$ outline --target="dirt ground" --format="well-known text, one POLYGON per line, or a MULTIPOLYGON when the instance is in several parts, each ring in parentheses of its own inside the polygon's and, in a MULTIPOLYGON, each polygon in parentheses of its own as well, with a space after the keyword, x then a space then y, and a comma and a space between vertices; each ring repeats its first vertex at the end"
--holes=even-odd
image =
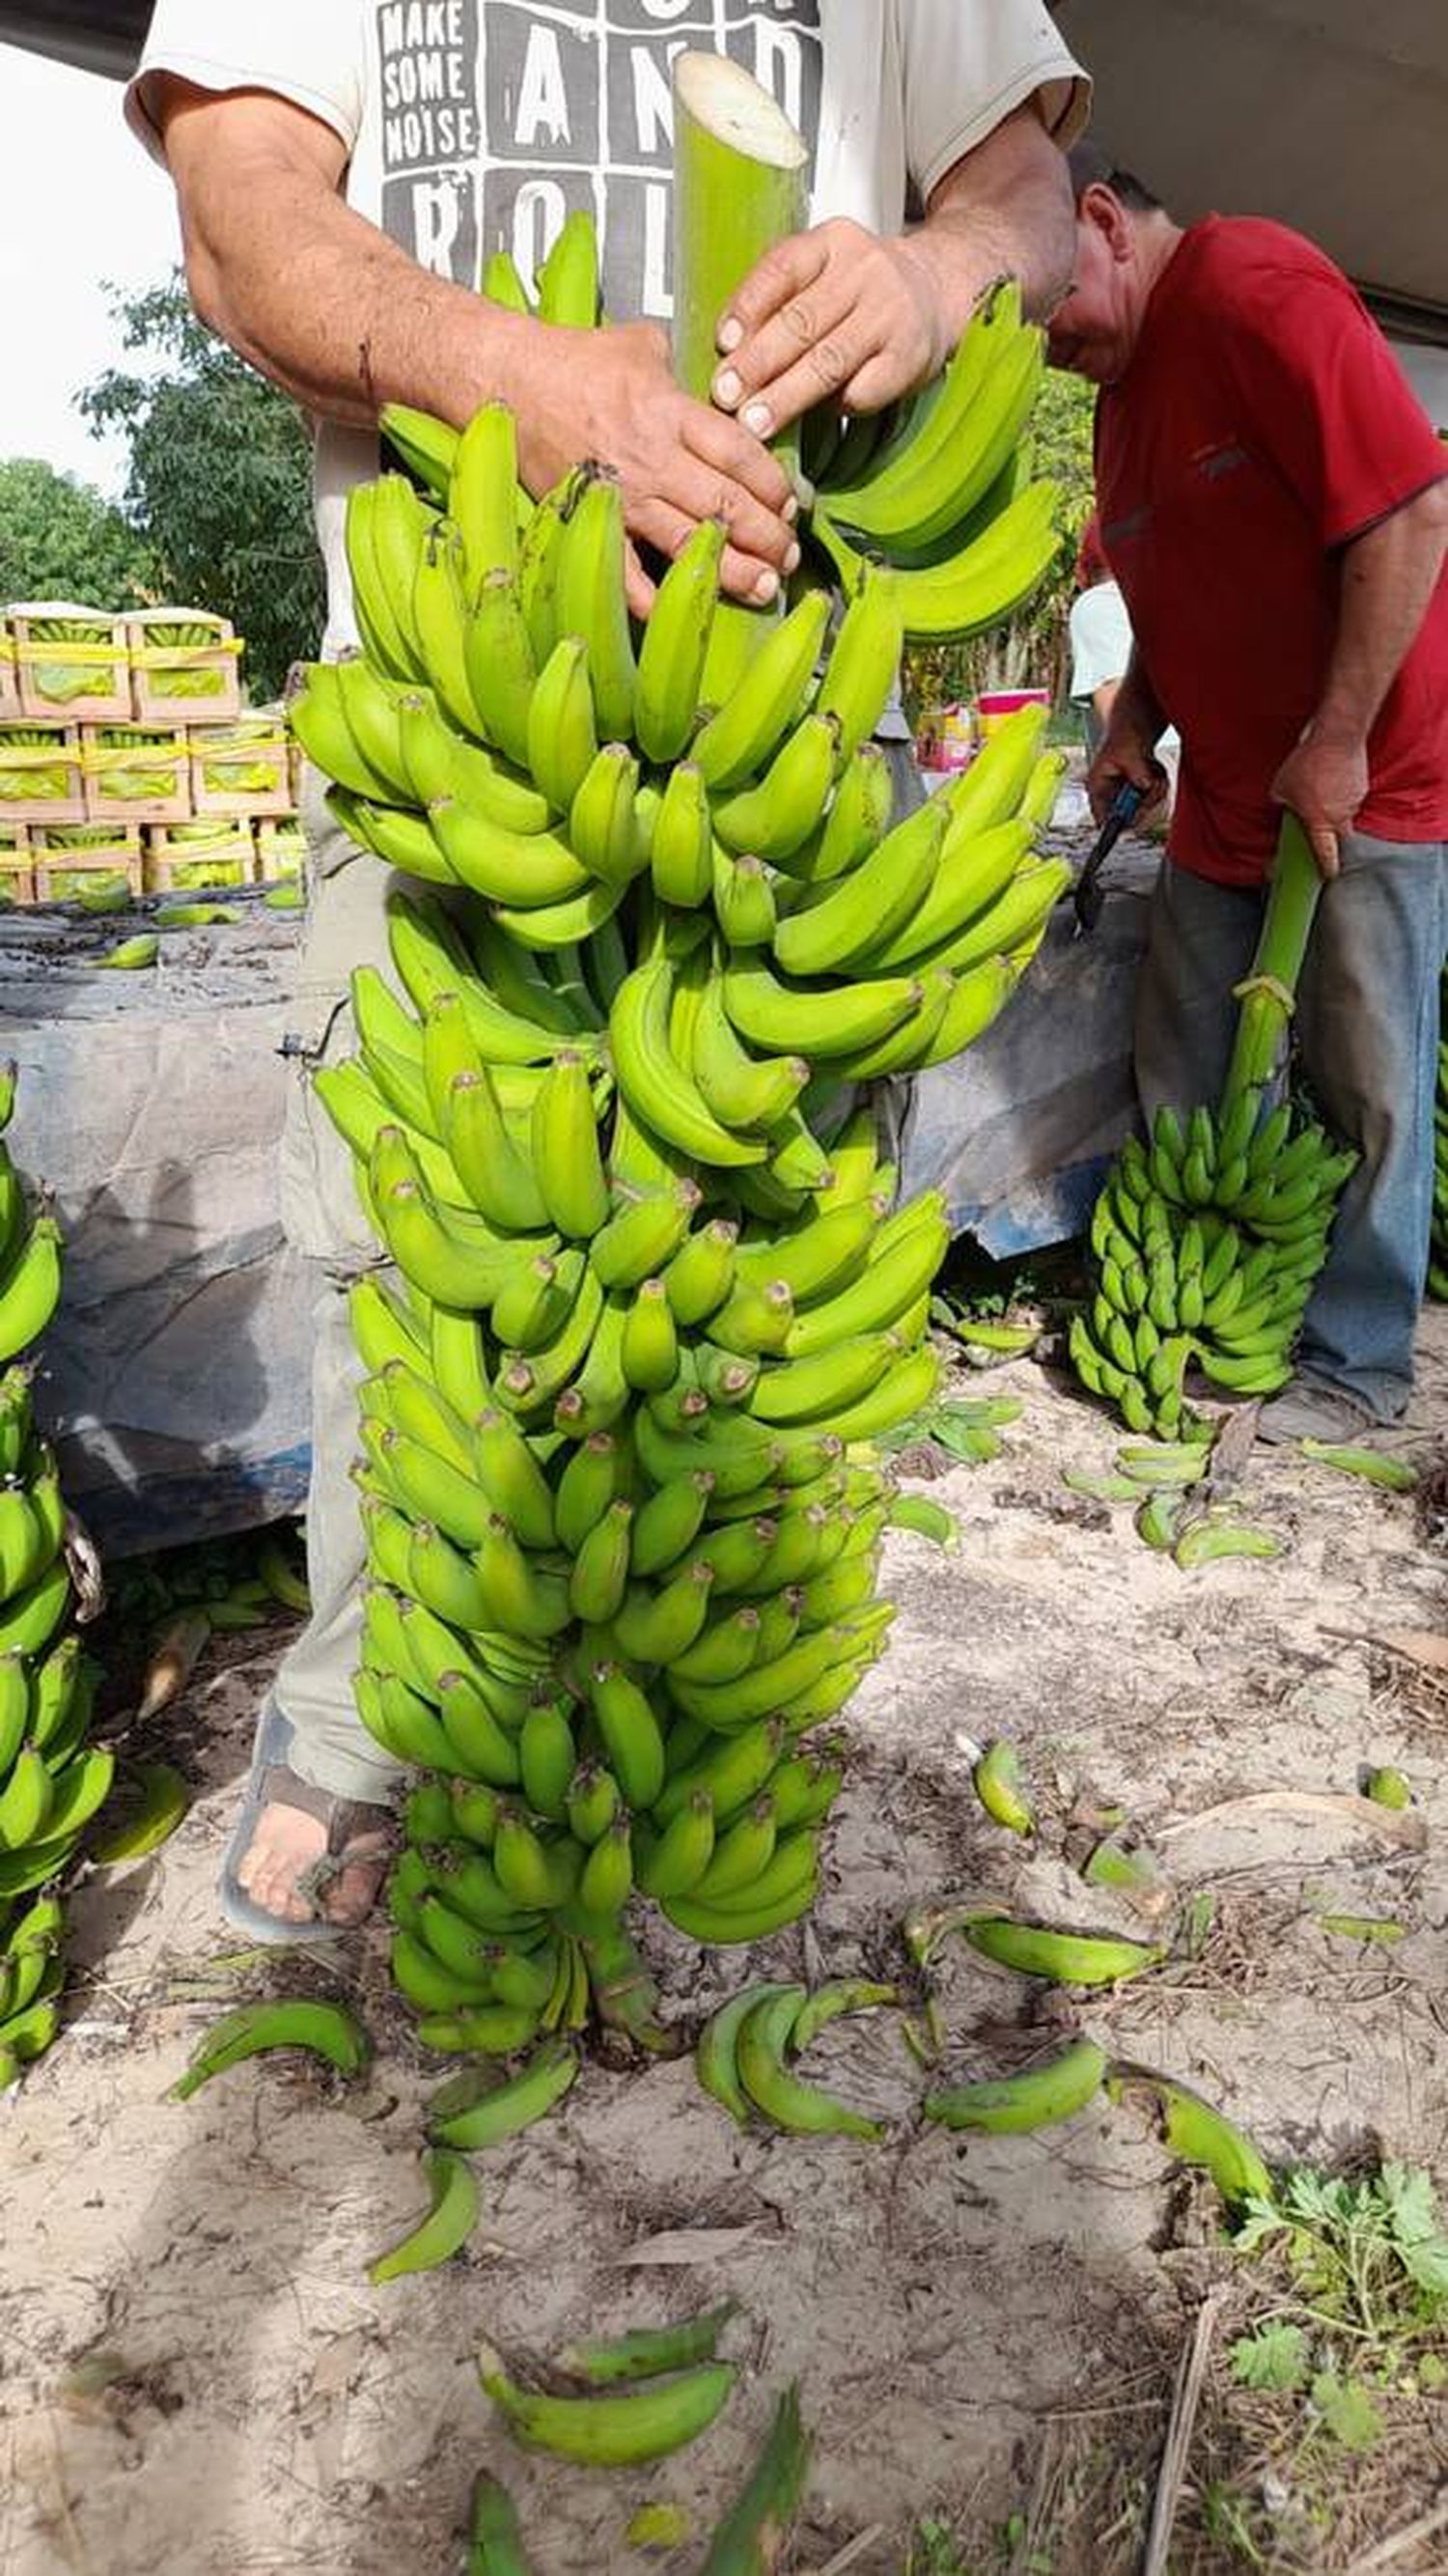
MULTIPOLYGON (((94 1877, 76 1895, 69 2028, 0 2116, 6 2203, 0 2262, 0 2565, 15 2576, 396 2576, 452 2572, 470 2477, 484 2463, 507 2477, 539 2576, 697 2567, 708 2525, 743 2473, 780 2386, 796 2373, 818 2445, 794 2568, 1108 2576, 1139 2566, 1175 2375, 1205 2294, 1240 2268, 1221 2250, 1218 2206, 1171 2165, 1141 2112, 1102 2106, 1041 2137, 953 2139, 912 2116, 926 2085, 889 2015, 838 2025, 819 2046, 821 2075, 897 2122, 886 2147, 739 2134, 698 2090, 688 2056, 630 2073, 589 2065, 559 2115, 481 2163, 484 2221, 466 2256, 442 2272, 370 2291, 363 2265, 418 2205, 418 2102, 433 2077, 388 1998, 379 1942, 319 1968, 208 1965, 233 1949, 211 1897, 259 1694, 281 1636, 230 1638, 146 1745, 180 1760, 197 1792, 186 1826, 153 1859, 94 1877), (732 2405, 704 2440, 647 2473, 599 2475, 526 2458, 503 2436, 475 2382, 474 2351, 484 2333, 516 2359, 598 2331, 688 2314, 729 2294, 741 2304, 726 2346, 746 2365, 732 2405), (313 1980, 358 1999, 380 2046, 372 2076, 350 2089, 277 2061, 233 2071, 182 2107, 166 2097, 200 2028, 236 1996, 313 1980), (693 2542, 650 2563, 624 2537, 644 2498, 688 2506, 693 2542)), ((1448 2176, 1448 2018, 1443 2015, 1448 1688, 1377 1639, 1447 1626, 1443 1540, 1406 1498, 1259 1448, 1244 1486, 1253 1516, 1283 1535, 1284 1557, 1181 1573, 1134 1537, 1129 1516, 1068 1494, 1060 1470, 1109 1464, 1112 1426, 1030 1359, 970 1383, 1024 1399, 1000 1459, 934 1485, 961 1516, 959 1554, 893 1533, 884 1588, 902 1607, 892 1648, 849 1713, 854 1766, 829 1837, 827 1886, 811 1931, 708 1961, 673 1935, 648 1936, 670 2016, 684 2027, 751 1975, 905 1970, 898 1928, 908 1903, 977 1891, 1070 1926, 1139 1928, 1121 1899, 1082 1884, 1093 1814, 1120 1806, 1154 1843, 1176 1897, 1213 1893, 1214 1925, 1198 1956, 1078 2010, 950 1945, 941 1982, 952 2074, 1011 2068, 1074 2019, 1120 2053, 1189 2079, 1250 2128, 1271 2160, 1339 2167, 1389 2154, 1448 2176), (1352 1792, 1365 1762, 1400 1763, 1417 1791, 1418 1851, 1352 1814, 1194 1823, 1218 1803, 1263 1790, 1352 1792), (1007 1733, 1019 1747, 1042 1817, 1029 1848, 988 1823, 971 1792, 969 1741, 1007 1733), (1323 1929, 1322 1912, 1393 1918, 1407 1935, 1387 1949, 1323 1929)), ((1255 2564, 1339 2572, 1429 2510, 1448 2475, 1444 2406, 1401 2409, 1372 2472, 1336 2479, 1230 2418, 1218 2376, 1204 2401, 1169 2565, 1183 2574, 1248 2565, 1204 2510, 1213 2482, 1279 2514, 1283 2539, 1255 2564)), ((1448 1313, 1424 1322, 1420 1396, 1403 1446, 1426 1463, 1448 1425, 1448 1313)), ((1448 2525, 1391 2555, 1398 2576, 1448 2565, 1448 2525)))

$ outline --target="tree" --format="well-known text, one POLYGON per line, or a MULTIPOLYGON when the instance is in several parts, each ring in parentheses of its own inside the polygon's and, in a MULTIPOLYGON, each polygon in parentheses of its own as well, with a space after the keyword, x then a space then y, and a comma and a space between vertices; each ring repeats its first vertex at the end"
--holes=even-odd
POLYGON ((0 463, 0 601, 64 600, 108 610, 136 607, 152 596, 155 562, 121 511, 91 487, 35 458, 16 458, 0 463))
POLYGON ((243 671, 253 700, 279 695, 290 662, 315 655, 324 613, 324 579, 311 522, 311 441, 299 410, 196 319, 179 278, 130 298, 111 296, 125 348, 146 355, 145 373, 111 369, 80 394, 79 409, 97 428, 120 428, 130 447, 125 506, 131 524, 159 560, 167 604, 203 608, 229 617, 247 642, 243 671))
POLYGON ((1053 568, 1031 601, 1003 627, 962 643, 911 650, 906 660, 906 705, 913 719, 925 710, 974 699, 984 690, 1029 684, 1049 687, 1056 698, 1062 682, 1067 623, 1075 586, 1074 569, 1081 533, 1093 503, 1092 434, 1095 388, 1079 379, 1048 368, 1027 434, 1032 475, 1053 478, 1060 488, 1061 543, 1053 568))

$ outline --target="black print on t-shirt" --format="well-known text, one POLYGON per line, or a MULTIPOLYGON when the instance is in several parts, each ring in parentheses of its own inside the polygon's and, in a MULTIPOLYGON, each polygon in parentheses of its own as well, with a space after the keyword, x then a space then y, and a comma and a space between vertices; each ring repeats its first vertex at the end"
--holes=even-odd
POLYGON ((815 152, 822 74, 819 0, 443 0, 380 0, 376 14, 382 113, 382 227, 423 266, 475 287, 488 256, 506 250, 529 281, 571 210, 590 208, 599 222, 606 308, 615 318, 670 317, 671 62, 686 47, 729 53, 768 88, 815 152))

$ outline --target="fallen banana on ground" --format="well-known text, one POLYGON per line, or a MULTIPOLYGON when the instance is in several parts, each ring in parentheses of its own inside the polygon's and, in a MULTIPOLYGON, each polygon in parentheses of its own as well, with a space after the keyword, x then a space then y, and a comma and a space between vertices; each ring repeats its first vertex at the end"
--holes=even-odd
POLYGON ((424 2153, 424 2176, 429 2193, 429 2208, 422 2218, 368 2265, 367 2278, 374 2287, 404 2275, 437 2268, 462 2249, 477 2224, 479 2201, 477 2181, 465 2160, 447 2149, 434 2147, 424 2153))
POLYGON ((1271 2201, 1272 2187, 1269 2169, 1251 2139, 1212 2104, 1176 2079, 1127 2061, 1116 2061, 1106 2073, 1107 2090, 1115 2101, 1131 2090, 1150 2093, 1162 2117, 1166 2146, 1180 2161, 1205 2169, 1229 2208, 1240 2211, 1250 2200, 1271 2201))
POLYGON ((792 2383, 781 2396, 764 2443, 743 2490, 714 2531, 699 2576, 769 2576, 782 2565, 806 2483, 813 2443, 800 2418, 798 2383, 792 2383))
POLYGON ((173 2099, 185 2100, 218 2074, 263 2053, 279 2048, 298 2049, 320 2056, 347 2078, 363 2073, 371 2058, 370 2041, 355 2016, 343 2007, 320 2000, 295 1998, 242 2004, 215 2022, 198 2040, 187 2068, 172 2088, 173 2099))
POLYGON ((760 1982, 746 1988, 706 2021, 695 2052, 698 2082, 743 2127, 757 2114, 776 2128, 801 2134, 836 2134, 877 2141, 886 2134, 886 2123, 870 2118, 795 2075, 790 2064, 834 2018, 899 2000, 894 1987, 860 1979, 833 1980, 811 1993, 799 1984, 760 1982))
POLYGON ((526 2447, 592 2467, 626 2467, 663 2457, 693 2441, 713 2422, 728 2399, 737 2378, 735 2365, 713 2360, 626 2392, 567 2397, 531 2392, 510 2379, 495 2348, 484 2343, 477 2358, 482 2389, 498 2409, 513 2436, 526 2447))
POLYGON ((974 2129, 1001 2134, 1023 2134, 1070 2119, 1099 2095, 1107 2072, 1107 2055, 1096 2043, 1082 2037, 1041 2064, 1007 2078, 980 2080, 937 2091, 926 2097, 922 2114, 928 2120, 956 2130, 974 2129))

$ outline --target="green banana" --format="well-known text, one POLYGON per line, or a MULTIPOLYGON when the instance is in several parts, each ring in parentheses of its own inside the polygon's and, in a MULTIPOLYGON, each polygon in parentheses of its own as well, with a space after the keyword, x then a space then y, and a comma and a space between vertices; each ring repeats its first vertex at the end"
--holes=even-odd
POLYGON ((274 2047, 299 2047, 321 2056, 349 2078, 364 2072, 371 2055, 370 2042, 355 2016, 341 2006, 308 1997, 248 2003, 220 2017, 202 2036, 183 2075, 172 2088, 174 2099, 186 2099, 220 2072, 274 2047))
POLYGON ((477 2181, 463 2158, 443 2147, 426 2149, 422 2163, 431 2203, 425 2217, 368 2265, 367 2278, 374 2287, 407 2274, 435 2269, 461 2250, 477 2223, 479 2200, 477 2181))
POLYGON ((735 2062, 742 2089, 773 2126, 798 2134, 836 2134, 877 2141, 887 2135, 885 2123, 869 2118, 789 2073, 784 2061, 792 2030, 806 1991, 797 1985, 755 2002, 739 2026, 735 2047, 735 2062))
POLYGON ((612 2340, 590 2341, 572 2345, 556 2358, 555 2369, 594 2388, 656 2377, 714 2359, 723 2329, 737 2311, 737 2304, 731 2299, 698 2316, 663 2327, 635 2329, 612 2340))
POLYGON ((705 2362, 666 2381, 623 2393, 564 2398, 528 2393, 509 2378, 495 2349, 484 2343, 477 2359, 481 2384, 506 2421, 511 2432, 523 2445, 586 2465, 620 2467, 662 2457, 692 2441, 712 2423, 731 2393, 737 2374, 733 2364, 705 2362))
POLYGON ((1008 2079, 977 2081, 927 2095, 922 2116, 952 2129, 977 2129, 1009 2135, 1030 2132, 1074 2116, 1099 2094, 1107 2071, 1107 2055, 1096 2043, 1081 2037, 1039 2065, 1008 2079))

